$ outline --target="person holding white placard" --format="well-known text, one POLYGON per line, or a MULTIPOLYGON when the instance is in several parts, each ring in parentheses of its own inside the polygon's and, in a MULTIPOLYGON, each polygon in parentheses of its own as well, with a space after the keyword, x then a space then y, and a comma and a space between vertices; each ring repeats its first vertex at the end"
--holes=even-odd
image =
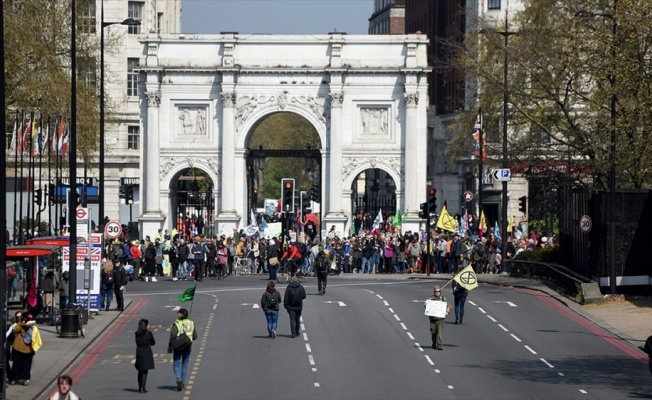
POLYGON ((433 312, 428 314, 430 322, 430 329, 432 341, 432 349, 443 350, 443 335, 446 315, 451 311, 451 308, 444 297, 440 286, 435 286, 433 290, 434 291, 433 296, 427 299, 424 305, 427 309, 433 309, 433 312), (443 314, 436 311, 441 307, 428 307, 429 302, 443 302, 445 304, 445 311, 443 314))

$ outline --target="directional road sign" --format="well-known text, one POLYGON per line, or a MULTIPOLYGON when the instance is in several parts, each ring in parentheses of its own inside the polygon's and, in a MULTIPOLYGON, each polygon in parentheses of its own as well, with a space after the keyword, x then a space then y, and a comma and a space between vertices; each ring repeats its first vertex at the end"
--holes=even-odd
POLYGON ((503 181, 511 181, 511 170, 509 169, 494 169, 491 174, 494 180, 503 181))

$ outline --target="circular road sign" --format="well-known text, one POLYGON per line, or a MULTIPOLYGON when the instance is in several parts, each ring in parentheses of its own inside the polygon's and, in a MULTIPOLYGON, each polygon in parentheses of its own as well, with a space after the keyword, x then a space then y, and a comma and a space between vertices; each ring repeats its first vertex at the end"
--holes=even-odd
POLYGON ((87 215, 87 213, 86 209, 82 208, 77 208, 76 211, 76 217, 81 220, 86 219, 87 215))
POLYGON ((589 233, 591 231, 592 227, 592 222, 591 218, 587 215, 583 215, 579 220, 579 224, 581 231, 585 233, 589 233))
POLYGON ((119 222, 117 221, 109 221, 105 226, 105 233, 107 237, 111 239, 115 239, 119 237, 122 233, 122 228, 119 222))

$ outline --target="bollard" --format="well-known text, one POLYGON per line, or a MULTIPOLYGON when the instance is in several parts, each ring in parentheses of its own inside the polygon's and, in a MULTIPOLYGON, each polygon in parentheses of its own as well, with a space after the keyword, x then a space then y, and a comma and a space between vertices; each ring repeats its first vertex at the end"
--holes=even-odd
POLYGON ((65 309, 61 311, 61 324, 60 337, 65 338, 79 338, 79 316, 80 310, 74 309, 65 309))

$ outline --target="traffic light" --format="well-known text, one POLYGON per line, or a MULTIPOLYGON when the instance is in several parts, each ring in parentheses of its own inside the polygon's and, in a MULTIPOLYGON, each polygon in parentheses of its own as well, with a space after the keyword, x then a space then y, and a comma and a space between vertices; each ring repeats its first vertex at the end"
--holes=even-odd
POLYGON ((126 199, 127 195, 127 185, 121 185, 119 189, 119 198, 124 199, 126 199))
POLYGON ((34 190, 34 194, 33 198, 34 202, 35 203, 39 206, 43 205, 42 204, 42 189, 40 188, 34 190))
POLYGON ((318 182, 314 182, 312 187, 311 188, 310 199, 313 201, 318 202, 320 199, 320 183, 318 182))
POLYGON ((435 188, 429 188, 428 193, 427 200, 428 204, 427 206, 428 214, 433 213, 436 211, 437 207, 436 200, 437 202, 436 194, 437 192, 435 188))
POLYGON ((281 186, 282 187, 281 200, 281 212, 294 212, 294 198, 295 180, 291 178, 283 178, 281 186))
POLYGON ((526 212, 527 214, 527 196, 523 196, 519 198, 519 211, 525 214, 526 212))
POLYGON ((48 183, 48 190, 47 194, 48 196, 49 205, 52 206, 55 204, 55 197, 56 195, 55 190, 56 192, 55 184, 50 183, 49 185, 48 183))
POLYGON ((256 207, 257 203, 258 189, 254 188, 252 194, 252 204, 254 205, 254 209, 256 207))
POLYGON ((134 196, 134 190, 133 185, 129 185, 127 186, 126 195, 126 199, 128 204, 133 204, 134 196))
POLYGON ((304 220, 305 220, 305 215, 306 215, 311 212, 310 211, 311 206, 310 199, 308 196, 307 192, 301 190, 300 195, 300 203, 301 215, 304 220))
POLYGON ((428 217, 427 202, 426 204, 425 202, 420 204, 420 208, 419 217, 423 219, 428 219, 428 217))

